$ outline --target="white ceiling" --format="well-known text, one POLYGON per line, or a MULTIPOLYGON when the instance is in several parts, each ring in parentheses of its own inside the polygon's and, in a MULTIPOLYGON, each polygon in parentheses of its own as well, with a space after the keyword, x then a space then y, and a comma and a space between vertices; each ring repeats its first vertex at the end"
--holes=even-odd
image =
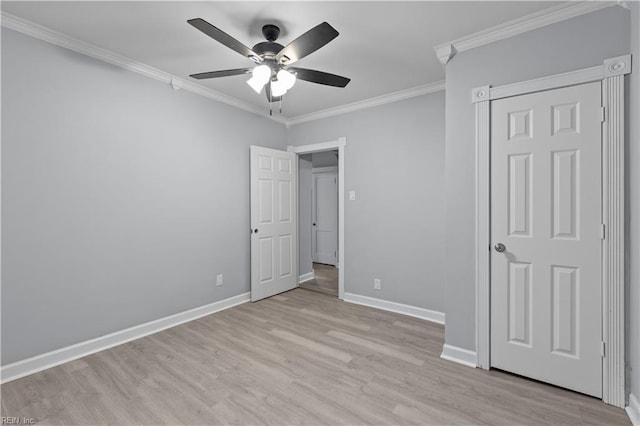
MULTIPOLYGON (((555 5, 560 2, 485 2, 481 1, 367 2, 258 2, 74 1, 65 2, 47 1, 1 1, 3 11, 185 79, 192 73, 251 66, 252 62, 209 38, 186 23, 187 19, 198 17, 203 18, 250 47, 262 40, 261 27, 267 23, 275 23, 282 29, 278 42, 284 45, 321 22, 327 21, 340 32, 340 36, 318 51, 299 61, 296 65, 342 75, 353 79, 345 89, 324 86, 299 81, 284 99, 283 116, 295 117, 444 80, 444 67, 439 63, 433 50, 434 46, 555 5)), ((266 110, 268 106, 265 95, 256 95, 245 82, 249 77, 241 75, 197 82, 204 86, 266 110)))

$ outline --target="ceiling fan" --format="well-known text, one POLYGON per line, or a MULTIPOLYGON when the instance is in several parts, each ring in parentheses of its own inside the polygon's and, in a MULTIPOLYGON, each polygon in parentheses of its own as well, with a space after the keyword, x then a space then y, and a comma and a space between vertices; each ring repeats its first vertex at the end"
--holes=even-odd
POLYGON ((261 42, 250 48, 216 27, 201 18, 196 18, 186 21, 191 25, 205 34, 229 48, 252 60, 256 65, 252 67, 199 73, 189 75, 194 79, 203 79, 223 77, 252 73, 252 77, 246 82, 259 94, 264 87, 269 102, 281 101, 283 96, 294 84, 297 79, 319 84, 343 88, 350 82, 349 78, 320 71, 290 66, 299 60, 321 48, 340 34, 326 22, 321 23, 284 46, 276 42, 281 29, 275 25, 268 24, 263 26, 262 33, 267 41, 261 42))

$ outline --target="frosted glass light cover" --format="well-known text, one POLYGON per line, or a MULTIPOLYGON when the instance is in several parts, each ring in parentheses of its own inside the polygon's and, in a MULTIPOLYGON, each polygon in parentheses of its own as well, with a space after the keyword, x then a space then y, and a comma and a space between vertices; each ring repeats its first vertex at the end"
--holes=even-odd
POLYGON ((276 80, 271 82, 271 93, 273 97, 279 97, 284 95, 287 91, 285 84, 281 81, 280 80, 276 80))
POLYGON ((263 85, 267 83, 271 77, 271 69, 269 66, 265 65, 259 65, 253 69, 252 74, 256 81, 261 82, 263 85))
POLYGON ((265 84, 265 83, 254 77, 251 77, 247 82, 247 83, 256 93, 260 94, 265 84))
POLYGON ((296 81, 296 76, 293 74, 285 70, 280 70, 277 74, 277 78, 279 82, 284 85, 285 91, 290 89, 291 88, 292 88, 296 81))

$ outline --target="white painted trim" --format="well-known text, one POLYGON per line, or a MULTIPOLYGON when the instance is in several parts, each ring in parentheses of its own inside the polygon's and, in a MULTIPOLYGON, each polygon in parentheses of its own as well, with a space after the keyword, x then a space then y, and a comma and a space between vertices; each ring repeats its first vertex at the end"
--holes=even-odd
POLYGON ((444 65, 448 63, 450 59, 454 57, 457 52, 453 44, 449 43, 445 43, 434 47, 438 60, 444 65))
POLYGON ((610 77, 620 75, 625 75, 631 72, 631 55, 625 55, 605 60, 602 65, 565 73, 559 74, 507 85, 491 88, 485 86, 472 90, 472 102, 479 102, 488 99, 493 100, 530 93, 603 80, 606 77, 610 77))
POLYGON ((346 138, 341 138, 335 141, 324 142, 297 146, 290 145, 287 147, 288 151, 293 152, 299 154, 305 154, 326 151, 333 150, 345 147, 346 143, 346 138))
POLYGON ((450 361, 473 368, 476 368, 477 364, 477 359, 476 352, 461 348, 450 345, 444 344, 443 346, 443 350, 440 357, 443 359, 450 361))
POLYGON ((299 285, 301 283, 315 279, 315 271, 312 270, 311 272, 305 274, 299 275, 299 279, 298 281, 299 285))
POLYGON ((45 27, 2 11, 1 16, 1 22, 2 26, 50 43, 106 62, 168 84, 175 90, 183 89, 190 92, 275 121, 284 124, 288 121, 284 116, 270 116, 265 108, 260 108, 190 81, 160 70, 118 54, 60 33, 45 27))
POLYGON ((624 281, 625 277, 624 258, 624 133, 624 75, 631 73, 631 55, 626 55, 605 60, 600 66, 494 88, 485 86, 472 90, 472 100, 476 105, 476 139, 477 143, 476 168, 476 262, 485 264, 476 266, 476 343, 477 357, 482 367, 487 369, 490 364, 490 333, 490 312, 485 306, 490 297, 490 258, 487 254, 488 246, 483 238, 490 233, 490 206, 489 191, 485 191, 483 186, 490 178, 489 154, 490 142, 486 143, 490 129, 490 109, 485 113, 479 112, 490 100, 595 81, 602 81, 603 105, 607 114, 603 127, 603 192, 602 196, 603 220, 607 231, 602 250, 603 289, 602 330, 606 349, 603 361, 603 402, 624 408, 625 382, 624 359, 624 281))
POLYGON ((495 26, 457 39, 434 46, 437 57, 445 65, 457 52, 461 52, 475 48, 533 30, 568 19, 608 7, 616 5, 616 2, 598 1, 588 1, 586 2, 571 2, 548 8, 495 26))
POLYGON ((153 334, 158 332, 199 318, 248 302, 251 294, 247 292, 233 297, 182 312, 92 339, 16 362, 0 367, 1 382, 6 383, 74 360, 115 346, 153 334))
POLYGON ((327 166, 323 167, 318 167, 312 168, 312 173, 337 173, 338 171, 338 167, 336 166, 327 166))
POLYGON ((338 213, 339 217, 338 234, 338 265, 340 265, 338 272, 338 299, 344 299, 345 279, 344 266, 346 265, 345 260, 345 159, 346 137, 342 137, 337 140, 326 142, 296 146, 291 145, 287 147, 287 151, 299 154, 306 154, 310 153, 334 150, 338 149, 338 213))
POLYGON ((297 116, 289 118, 286 123, 287 127, 307 122, 326 118, 382 105, 423 95, 445 90, 445 80, 433 83, 427 84, 404 90, 352 103, 307 114, 297 116))
POLYGON ((345 215, 345 205, 346 201, 345 194, 345 159, 346 137, 343 137, 338 140, 339 149, 338 180, 339 202, 338 206, 339 212, 339 227, 338 256, 339 285, 338 294, 339 299, 344 299, 345 288, 346 284, 345 279, 345 269, 346 265, 345 260, 345 230, 346 226, 345 215))
POLYGON ((427 309, 413 306, 360 295, 351 293, 345 293, 344 300, 346 302, 357 304, 406 315, 441 324, 445 324, 445 315, 444 313, 427 309))
POLYGON ((490 243, 490 179, 487 171, 490 165, 490 115, 489 86, 485 86, 475 91, 475 98, 484 97, 484 101, 475 103, 476 125, 476 187, 475 202, 476 224, 475 249, 476 287, 476 340, 477 362, 478 367, 488 370, 490 366, 490 331, 489 322, 484 319, 490 317, 490 252, 488 248, 490 243))
POLYGON ((629 405, 624 408, 631 422, 635 426, 640 426, 640 403, 637 397, 633 393, 629 393, 629 405))
POLYGON ((606 117, 602 127, 603 164, 602 171, 602 215, 606 231, 605 238, 602 242, 602 280, 603 296, 602 315, 603 321, 602 333, 605 344, 605 355, 603 359, 603 401, 621 408, 625 407, 625 246, 625 145, 624 74, 606 76, 602 82, 602 104, 605 109, 606 117))

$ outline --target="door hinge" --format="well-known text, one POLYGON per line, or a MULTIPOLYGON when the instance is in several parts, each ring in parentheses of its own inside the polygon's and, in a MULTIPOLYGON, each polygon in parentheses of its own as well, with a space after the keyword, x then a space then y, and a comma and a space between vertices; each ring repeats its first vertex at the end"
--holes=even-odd
POLYGON ((606 229, 605 224, 601 224, 601 238, 603 241, 606 237, 606 229))
POLYGON ((606 111, 605 107, 601 107, 601 122, 605 122, 606 120, 606 111))
POLYGON ((337 253, 338 252, 334 251, 334 258, 337 258, 337 253))
POLYGON ((601 341, 601 357, 605 357, 605 342, 603 341, 601 341))

